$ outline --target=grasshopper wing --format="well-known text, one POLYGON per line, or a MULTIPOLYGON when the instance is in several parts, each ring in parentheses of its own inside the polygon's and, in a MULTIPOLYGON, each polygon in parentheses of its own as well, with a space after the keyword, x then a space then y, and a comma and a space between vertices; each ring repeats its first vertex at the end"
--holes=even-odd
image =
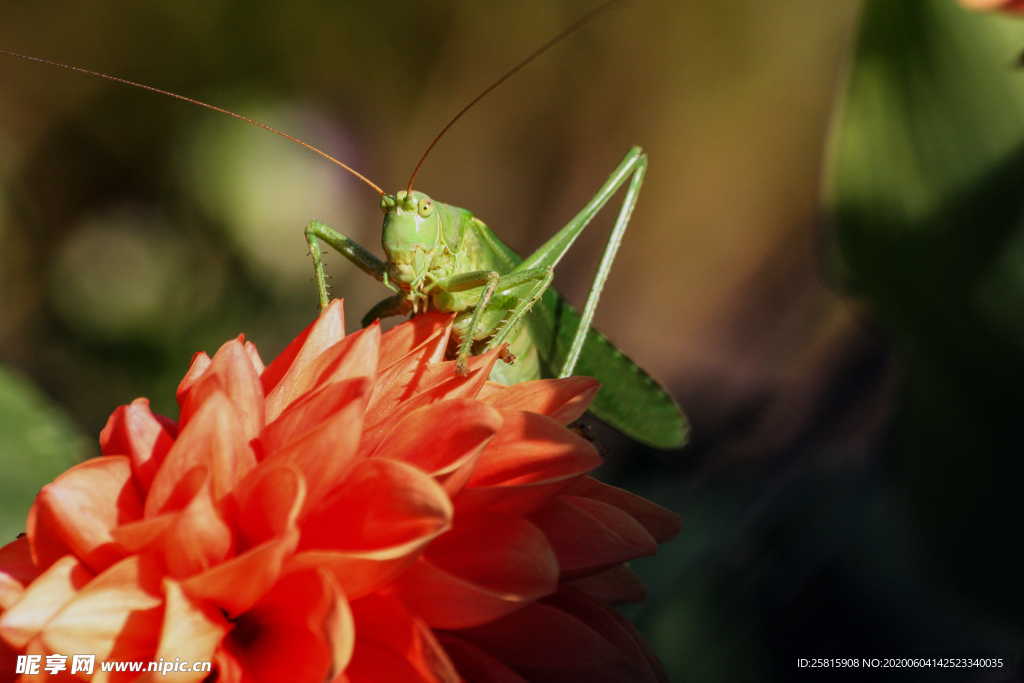
MULTIPOLYGON (((682 447, 687 441, 689 424, 680 407, 662 386, 616 347, 602 334, 592 326, 587 335, 573 374, 596 377, 601 383, 601 388, 590 407, 597 416, 628 436, 656 448, 671 449, 682 447)), ((549 289, 531 312, 529 324, 548 374, 553 376, 561 367, 580 322, 580 314, 553 289, 549 289)))

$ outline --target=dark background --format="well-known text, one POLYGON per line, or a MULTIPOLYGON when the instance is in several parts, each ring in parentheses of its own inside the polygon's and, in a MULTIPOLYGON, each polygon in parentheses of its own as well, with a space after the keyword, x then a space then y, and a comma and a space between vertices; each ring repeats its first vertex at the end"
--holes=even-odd
MULTIPOLYGON (((651 585, 652 599, 631 612, 677 681, 718 682, 813 680, 1020 681, 1024 602, 1019 558, 1024 348, 1024 245, 1020 217, 1024 183, 1024 75, 1009 66, 1024 46, 1024 22, 969 14, 947 0, 672 2, 622 2, 530 66, 467 115, 435 150, 416 184, 434 197, 472 210, 524 254, 569 220, 634 143, 650 152, 648 179, 597 316, 598 327, 674 392, 693 421, 693 441, 680 453, 650 452, 596 427, 608 460, 604 475, 681 513, 685 530, 655 558, 635 563, 651 585), (797 657, 1003 657, 1002 670, 847 672, 797 669, 797 657)), ((374 193, 306 151, 240 123, 175 101, 5 57, 0 72, 0 531, 13 537, 37 488, 74 460, 94 452, 95 436, 112 408, 142 394, 173 416, 173 391, 195 349, 212 350, 243 329, 269 359, 315 314, 316 299, 301 227, 316 217, 376 250, 380 217, 374 193)), ((501 72, 592 6, 588 0, 501 2, 235 2, 40 2, 4 4, 0 46, 120 75, 242 111, 324 147, 391 191, 401 186, 428 140, 454 112, 501 72)), ((583 237, 556 274, 556 287, 578 304, 585 296, 610 217, 583 237)), ((339 258, 330 257, 334 293, 345 298, 351 326, 386 291, 339 258)))

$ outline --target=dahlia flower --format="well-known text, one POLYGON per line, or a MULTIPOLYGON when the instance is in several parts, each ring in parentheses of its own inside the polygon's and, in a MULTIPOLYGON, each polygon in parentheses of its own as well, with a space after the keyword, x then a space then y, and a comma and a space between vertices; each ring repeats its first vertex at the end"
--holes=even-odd
POLYGON ((678 530, 678 517, 652 503, 586 475, 601 462, 592 444, 565 426, 583 414, 597 387, 589 378, 535 381, 504 388, 487 380, 496 352, 473 358, 466 376, 444 359, 452 318, 435 314, 420 315, 383 334, 376 324, 346 336, 341 302, 335 301, 266 368, 253 344, 240 337, 224 344, 213 357, 197 353, 177 390, 178 421, 155 415, 144 398, 114 410, 100 436, 102 455, 73 467, 42 488, 27 517, 26 533, 0 551, 0 680, 13 680, 16 655, 94 654, 98 661, 176 659, 212 662, 212 673, 176 673, 148 678, 129 673, 22 675, 16 680, 151 680, 241 682, 497 682, 538 681, 639 682, 664 680, 659 667, 630 625, 608 605, 643 598, 643 588, 625 562, 650 553, 678 530))

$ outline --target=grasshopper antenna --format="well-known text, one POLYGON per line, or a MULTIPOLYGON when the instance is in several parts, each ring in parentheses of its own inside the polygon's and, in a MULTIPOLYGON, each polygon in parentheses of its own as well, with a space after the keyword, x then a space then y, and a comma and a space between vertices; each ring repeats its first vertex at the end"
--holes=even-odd
POLYGON ((384 191, 365 176, 330 154, 296 137, 262 122, 221 107, 165 90, 119 77, 38 57, 30 56, 0 48, 0 54, 80 73, 94 77, 141 89, 182 101, 235 118, 255 127, 263 129, 297 144, 315 153, 345 170, 370 187, 380 195, 385 195, 384 191))
POLYGON ((585 25, 600 13, 620 1, 618 0, 607 0, 590 10, 569 26, 540 46, 494 81, 456 113, 432 140, 416 164, 407 184, 406 192, 411 193, 416 176, 432 150, 440 140, 461 117, 487 95, 542 54, 585 25))

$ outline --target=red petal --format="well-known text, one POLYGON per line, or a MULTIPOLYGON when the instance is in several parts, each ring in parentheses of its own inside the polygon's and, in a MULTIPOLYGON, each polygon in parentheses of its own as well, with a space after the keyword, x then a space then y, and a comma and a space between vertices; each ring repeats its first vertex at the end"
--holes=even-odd
POLYGON ((444 650, 424 623, 415 617, 396 599, 381 595, 374 595, 352 603, 353 616, 358 637, 352 662, 345 673, 350 683, 460 683, 460 679, 444 650))
POLYGON ((9 607, 20 598, 25 586, 32 582, 41 572, 35 565, 32 559, 27 536, 22 536, 0 549, 0 612, 9 607))
POLYGON ((380 366, 381 370, 389 368, 400 359, 429 341, 444 337, 444 345, 436 345, 441 354, 431 358, 432 362, 440 361, 443 357, 443 347, 447 345, 447 338, 454 315, 434 312, 419 315, 394 327, 382 336, 380 350, 380 366))
POLYGON ((211 499, 205 469, 196 466, 183 481, 183 489, 188 489, 187 501, 180 509, 119 527, 113 533, 114 538, 129 552, 136 553, 146 550, 151 550, 159 553, 169 574, 176 578, 191 576, 222 562, 231 553, 233 546, 232 531, 211 499))
POLYGON ((121 406, 112 413, 100 435, 101 452, 105 455, 128 455, 131 459, 134 476, 144 491, 148 488, 157 469, 173 443, 174 434, 150 409, 148 399, 140 398, 125 406, 121 406))
MULTIPOLYGON (((367 424, 375 425, 383 421, 404 401, 415 395, 422 383, 422 379, 431 363, 439 362, 445 351, 451 328, 443 328, 402 357, 387 366, 381 361, 377 380, 374 385, 367 409, 367 424)), ((384 334, 381 342, 386 339, 391 332, 384 334)))
POLYGON ((497 659, 491 656, 473 644, 448 633, 438 635, 438 639, 455 666, 462 679, 474 683, 530 683, 507 667, 497 659))
POLYGON ((94 575, 78 560, 71 556, 65 556, 53 564, 30 584, 25 589, 18 600, 0 616, 0 635, 11 645, 17 648, 25 648, 29 641, 36 637, 51 619, 56 614, 75 596, 76 592, 90 581, 94 575))
POLYGON ((191 388, 205 373, 210 366, 212 362, 209 356, 204 352, 196 352, 193 356, 188 370, 178 386, 176 393, 177 400, 180 405, 191 388))
POLYGON ((653 683, 670 683, 658 659, 648 647, 633 624, 613 609, 609 608, 590 597, 569 588, 563 588, 554 596, 545 601, 576 617, 600 633, 630 660, 632 666, 645 670, 643 680, 649 680, 653 683))
POLYGON ((375 449, 384 435, 388 432, 395 421, 420 407, 442 401, 475 397, 485 382, 500 353, 496 350, 471 359, 467 376, 455 375, 455 361, 425 365, 416 381, 417 394, 406 400, 391 404, 377 402, 374 409, 377 394, 372 398, 363 435, 360 452, 367 455, 375 449))
POLYGON ((369 386, 367 378, 360 377, 327 385, 304 395, 293 403, 275 420, 268 425, 258 439, 258 451, 267 457, 292 445, 304 436, 319 428, 336 414, 346 409, 354 402, 359 402, 360 413, 364 408, 369 386))
POLYGON ((620 564, 598 573, 563 583, 567 587, 572 588, 606 604, 630 603, 641 602, 646 599, 647 591, 640 578, 625 564, 620 564))
POLYGON ((505 422, 479 459, 470 481, 455 498, 459 514, 471 515, 483 510, 490 514, 507 514, 515 516, 529 514, 570 483, 572 479, 598 466, 602 460, 591 444, 546 416, 527 412, 512 412, 504 414, 505 422))
MULTIPOLYGON (((177 659, 194 662, 211 660, 218 645, 229 629, 229 625, 216 609, 192 602, 175 581, 164 579, 165 608, 159 642, 154 658, 169 661, 177 659)), ((177 672, 159 679, 183 683, 203 681, 209 674, 204 672, 187 673, 177 672)))
POLYGON ((216 502, 220 502, 256 463, 237 412, 227 397, 218 391, 210 395, 183 429, 155 476, 145 504, 145 516, 152 516, 165 511, 179 482, 189 471, 198 466, 207 468, 210 478, 211 494, 216 502))
POLYGON ((287 532, 279 538, 273 539, 248 550, 206 571, 182 581, 182 587, 191 597, 212 602, 227 612, 229 616, 235 617, 244 612, 261 599, 280 577, 285 560, 293 553, 298 539, 298 532, 287 532))
POLYGON ((311 365, 309 372, 312 378, 311 389, 324 385, 356 378, 368 378, 372 380, 376 377, 381 333, 379 324, 373 324, 346 337, 320 355, 311 365))
POLYGON ((120 526, 112 531, 113 537, 128 554, 134 554, 155 544, 174 522, 174 513, 168 513, 147 519, 143 519, 120 526))
POLYGON ((404 602, 433 628, 458 629, 490 622, 553 592, 557 584, 559 567, 550 546, 537 528, 523 519, 498 520, 465 528, 457 528, 435 540, 421 559, 401 576, 396 586, 404 602))
POLYGON ((612 505, 588 498, 563 494, 556 497, 530 518, 544 533, 556 553, 560 567, 565 575, 578 575, 589 573, 639 557, 653 555, 657 549, 657 542, 643 526, 627 513, 612 505))
POLYGON ((588 476, 575 480, 566 492, 574 495, 582 496, 610 504, 623 510, 641 523, 659 543, 664 543, 678 534, 681 528, 681 519, 677 514, 642 497, 620 488, 609 485, 588 476))
POLYGON ((427 475, 413 466, 383 458, 377 458, 359 463, 344 484, 303 522, 302 549, 344 549, 367 550, 411 544, 418 545, 448 528, 452 511, 450 502, 442 488, 427 475))
POLYGON ((68 552, 77 555, 95 572, 101 571, 124 556, 124 552, 116 543, 111 533, 116 526, 141 517, 142 503, 132 478, 131 465, 127 456, 101 456, 78 464, 60 475, 52 482, 41 489, 29 513, 27 531, 36 565, 44 568, 68 552))
POLYGON ((561 424, 566 425, 582 416, 599 389, 599 381, 586 377, 568 377, 561 379, 546 379, 523 382, 510 386, 487 384, 480 393, 480 400, 493 405, 503 411, 526 411, 547 415, 561 424))
POLYGON ((376 449, 373 455, 385 457, 414 465, 436 478, 450 495, 459 490, 470 476, 478 455, 502 425, 501 415, 494 409, 472 400, 456 400, 441 402, 419 408, 398 421, 376 449), (429 442, 429 449, 423 446, 429 442))
POLYGON ((500 620, 472 629, 456 632, 457 636, 470 640, 533 683, 561 683, 565 681, 586 681, 590 683, 656 683, 662 680, 633 632, 608 609, 581 596, 565 599, 560 595, 526 607, 500 620))
POLYGON ((222 345, 215 355, 210 365, 202 376, 179 394, 180 416, 179 423, 183 429, 208 398, 214 395, 225 395, 237 411, 245 440, 249 441, 260 433, 264 424, 264 411, 262 387, 249 355, 244 346, 244 341, 241 336, 222 345))
POLYGON ((351 475, 336 492, 304 520, 300 552, 292 561, 295 566, 323 565, 334 572, 347 595, 353 599, 381 585, 412 561, 419 550, 449 527, 452 513, 451 503, 444 491, 433 479, 413 466, 380 457, 360 462, 351 475))
POLYGON ((171 513, 172 522, 160 539, 160 547, 168 573, 175 578, 191 576, 222 562, 229 554, 232 548, 232 532, 211 499, 209 485, 204 485, 180 512, 171 513))
POLYGON ((268 465, 290 464, 302 472, 306 485, 306 496, 304 507, 308 509, 318 504, 348 473, 356 457, 362 427, 365 404, 364 399, 368 381, 362 377, 324 389, 323 402, 313 400, 308 403, 300 401, 295 404, 300 411, 303 407, 312 411, 311 415, 316 415, 326 405, 336 405, 335 410, 322 422, 304 436, 278 451, 266 455, 263 464, 268 465))
POLYGON ((261 377, 261 381, 266 399, 266 415, 268 421, 275 419, 291 402, 311 388, 308 384, 309 378, 307 372, 309 366, 323 352, 344 338, 344 317, 342 300, 334 300, 303 332, 299 334, 267 368, 261 377))
POLYGON ((86 584, 46 626, 42 634, 43 643, 53 652, 96 654, 97 660, 114 659, 151 659, 155 650, 163 615, 162 601, 159 595, 159 574, 158 567, 134 555, 118 563, 86 584))
POLYGON ((306 499, 306 482, 298 468, 293 465, 287 463, 280 465, 264 465, 257 468, 240 484, 235 494, 238 512, 238 523, 244 539, 248 544, 253 545, 282 536, 288 532, 297 533, 296 522, 306 499))
POLYGON ((261 376, 265 369, 264 364, 255 345, 250 341, 246 341, 244 345, 246 352, 255 371, 257 376, 261 376))
POLYGON ((229 637, 231 650, 242 666, 247 681, 260 682, 318 683, 330 680, 345 668, 350 660, 355 639, 351 613, 344 595, 327 572, 307 571, 290 574, 280 580, 262 601, 239 619, 229 637))
POLYGON ((476 398, 487 381, 491 372, 500 355, 500 349, 494 349, 478 356, 471 357, 468 362, 466 375, 460 375, 456 373, 457 361, 433 362, 426 367, 418 385, 418 394, 409 400, 419 405, 437 401, 461 398, 476 398))

